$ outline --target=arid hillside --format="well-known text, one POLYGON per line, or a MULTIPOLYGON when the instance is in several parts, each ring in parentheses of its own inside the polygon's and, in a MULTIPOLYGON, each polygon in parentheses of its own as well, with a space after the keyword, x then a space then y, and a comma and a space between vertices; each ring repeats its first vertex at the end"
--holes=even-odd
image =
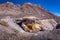
POLYGON ((53 19, 57 21, 59 24, 60 22, 60 17, 57 16, 53 14, 47 10, 45 10, 42 6, 35 4, 30 3, 26 3, 22 5, 12 4, 14 3, 8 2, 6 3, 0 4, 0 18, 3 17, 8 16, 15 17, 19 17, 32 16, 38 17, 40 19, 53 19))
POLYGON ((60 17, 57 16, 45 9, 41 6, 36 4, 28 3, 24 3, 26 4, 20 5, 14 4, 10 2, 8 2, 6 3, 0 4, 0 40, 60 40, 60 17))

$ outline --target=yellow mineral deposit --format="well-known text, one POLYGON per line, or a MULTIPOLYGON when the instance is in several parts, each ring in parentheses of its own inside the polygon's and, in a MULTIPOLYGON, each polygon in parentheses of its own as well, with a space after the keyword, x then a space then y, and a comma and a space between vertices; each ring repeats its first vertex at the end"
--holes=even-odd
POLYGON ((22 26, 26 32, 30 32, 30 30, 27 25, 23 24, 22 25, 22 26))
POLYGON ((32 28, 33 32, 38 32, 43 30, 42 26, 40 24, 34 23, 36 24, 32 24, 32 28))
POLYGON ((25 31, 28 32, 38 32, 42 30, 43 30, 42 26, 36 23, 35 24, 31 24, 25 25, 24 23, 24 27, 23 25, 25 31))

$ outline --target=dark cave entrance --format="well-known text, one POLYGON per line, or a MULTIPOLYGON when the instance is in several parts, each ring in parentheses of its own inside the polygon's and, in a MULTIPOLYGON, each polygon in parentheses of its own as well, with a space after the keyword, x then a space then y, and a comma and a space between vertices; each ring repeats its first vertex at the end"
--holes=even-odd
POLYGON ((16 24, 18 24, 24 31, 24 28, 22 26, 22 21, 20 20, 16 20, 16 24))
POLYGON ((37 20, 27 19, 26 18, 22 20, 17 19, 19 20, 16 20, 16 24, 17 24, 26 32, 33 32, 44 31, 43 28, 41 28, 40 24, 37 22, 35 21, 37 20), (23 26, 23 24, 24 24, 24 25, 23 26), (37 25, 37 26, 36 27, 36 25, 37 25))
MULTIPOLYGON (((35 21, 30 19, 24 19, 22 20, 16 20, 16 24, 17 24, 24 30, 23 26, 22 28, 22 23, 26 24, 24 25, 35 23, 35 21)), ((32 29, 31 26, 28 26, 29 29, 32 29)))
POLYGON ((57 24, 56 29, 60 29, 60 24, 57 24))

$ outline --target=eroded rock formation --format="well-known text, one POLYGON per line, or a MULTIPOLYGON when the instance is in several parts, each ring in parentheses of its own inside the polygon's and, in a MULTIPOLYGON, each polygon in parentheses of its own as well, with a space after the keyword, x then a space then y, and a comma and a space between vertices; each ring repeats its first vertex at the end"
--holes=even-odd
POLYGON ((44 9, 44 8, 39 5, 29 3, 25 3, 25 4, 21 6, 13 4, 14 3, 6 2, 8 3, 0 4, 0 40, 60 40, 60 17, 57 16, 44 9))

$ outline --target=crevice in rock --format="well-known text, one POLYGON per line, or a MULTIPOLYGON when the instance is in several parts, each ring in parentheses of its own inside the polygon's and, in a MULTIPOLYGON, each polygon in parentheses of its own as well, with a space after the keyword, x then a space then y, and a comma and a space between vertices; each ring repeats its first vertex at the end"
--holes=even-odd
POLYGON ((57 24, 56 29, 60 29, 60 24, 57 24))

